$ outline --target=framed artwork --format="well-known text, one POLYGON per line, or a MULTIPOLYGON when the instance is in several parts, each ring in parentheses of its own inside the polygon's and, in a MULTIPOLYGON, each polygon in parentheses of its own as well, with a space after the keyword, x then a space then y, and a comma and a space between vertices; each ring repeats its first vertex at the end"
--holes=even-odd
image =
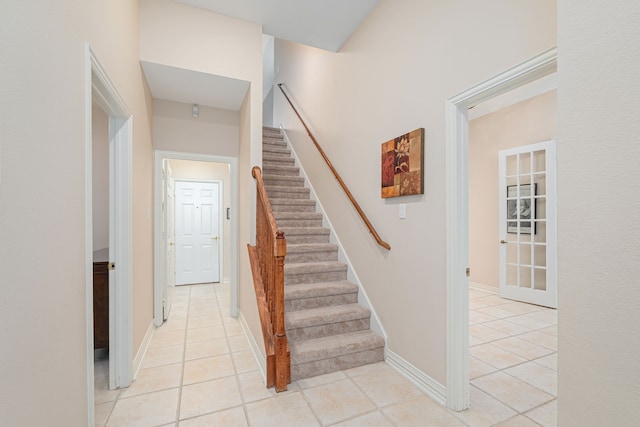
POLYGON ((535 222, 527 221, 536 218, 535 214, 536 204, 534 196, 536 195, 536 184, 523 184, 519 186, 519 193, 517 185, 507 186, 507 231, 508 233, 535 234, 535 222), (518 221, 508 221, 520 219, 520 226, 518 229, 518 221))
POLYGON ((424 162, 424 129, 420 128, 413 131, 390 140, 382 144, 381 173, 381 198, 387 198, 418 194, 424 194, 424 176, 423 172, 424 162))

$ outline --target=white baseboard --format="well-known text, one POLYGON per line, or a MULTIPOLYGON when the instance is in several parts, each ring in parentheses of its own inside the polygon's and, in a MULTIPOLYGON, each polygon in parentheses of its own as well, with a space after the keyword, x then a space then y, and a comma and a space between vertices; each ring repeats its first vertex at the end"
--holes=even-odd
POLYGON ((152 338, 155 331, 155 327, 153 321, 151 321, 136 355, 133 361, 132 368, 132 380, 135 380, 142 363, 150 344, 152 338))
POLYGON ((263 379, 266 383, 266 358, 262 354, 260 347, 252 334, 248 325, 242 311, 239 311, 239 315, 238 317, 241 325, 246 337, 248 340, 250 348, 257 363, 263 379))
POLYGON ((420 388, 439 404, 446 407, 447 395, 446 387, 435 380, 392 351, 385 349, 385 361, 390 365, 420 388))
POLYGON ((473 282, 469 282, 469 288, 470 288, 494 294, 499 294, 499 288, 492 286, 484 284, 473 282))

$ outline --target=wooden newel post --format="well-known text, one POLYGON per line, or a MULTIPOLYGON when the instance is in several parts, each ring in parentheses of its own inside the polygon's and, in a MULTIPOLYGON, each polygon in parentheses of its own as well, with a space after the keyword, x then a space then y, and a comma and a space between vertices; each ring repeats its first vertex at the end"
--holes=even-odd
POLYGON ((276 237, 274 248, 275 258, 275 283, 282 286, 275 286, 275 311, 276 315, 275 328, 276 374, 276 392, 285 391, 290 380, 290 354, 285 329, 284 306, 284 261, 286 254, 286 241, 284 237, 284 232, 278 231, 276 237))

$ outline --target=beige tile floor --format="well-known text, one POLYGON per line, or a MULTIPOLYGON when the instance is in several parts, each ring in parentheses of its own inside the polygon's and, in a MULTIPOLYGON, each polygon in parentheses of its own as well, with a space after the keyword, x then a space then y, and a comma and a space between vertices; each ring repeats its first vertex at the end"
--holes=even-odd
POLYGON ((228 315, 229 287, 223 284, 176 287, 170 320, 156 331, 135 382, 128 389, 107 391, 107 365, 103 354, 96 353, 95 425, 113 427, 271 426, 551 426, 555 425, 555 363, 555 311, 501 299, 484 291, 470 290, 471 318, 471 409, 458 413, 450 411, 433 401, 421 390, 384 362, 294 382, 284 394, 267 390, 239 323, 228 315))

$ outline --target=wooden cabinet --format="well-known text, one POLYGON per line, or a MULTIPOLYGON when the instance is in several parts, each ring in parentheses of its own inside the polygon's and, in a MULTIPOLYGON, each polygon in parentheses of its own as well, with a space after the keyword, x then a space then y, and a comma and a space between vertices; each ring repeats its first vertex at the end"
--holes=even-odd
POLYGON ((108 258, 108 248, 94 252, 93 273, 93 314, 94 336, 94 349, 103 348, 108 348, 109 344, 109 281, 108 258))

